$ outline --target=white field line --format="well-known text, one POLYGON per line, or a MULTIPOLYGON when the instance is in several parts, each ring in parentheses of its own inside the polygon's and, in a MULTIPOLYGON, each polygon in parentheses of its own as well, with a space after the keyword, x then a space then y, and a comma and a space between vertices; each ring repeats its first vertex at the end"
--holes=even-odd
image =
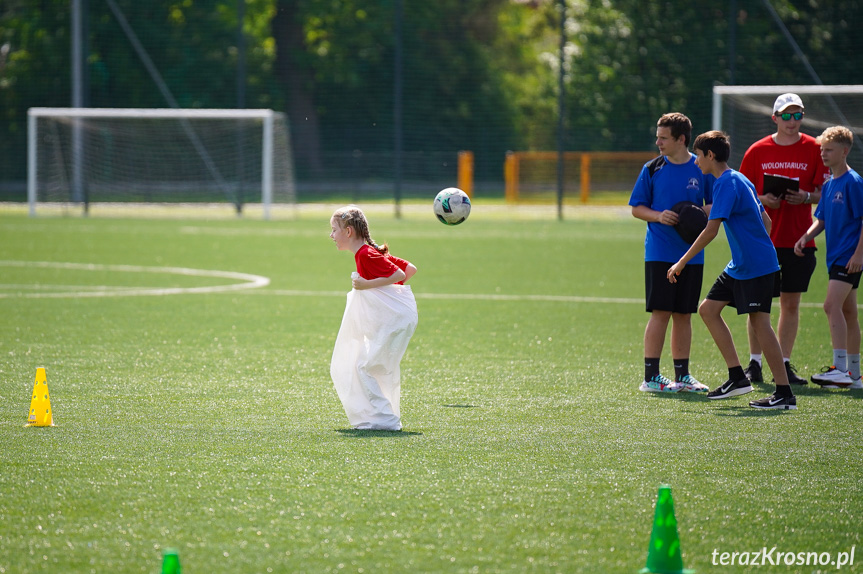
MULTIPOLYGON (((494 294, 476 294, 436 293, 414 292, 415 298, 420 299, 478 300, 507 301, 554 302, 573 303, 633 304, 645 305, 645 300, 641 298, 620 298, 568 295, 551 295, 529 294, 520 295, 494 294)), ((261 290, 259 291, 247 291, 248 295, 269 295, 295 297, 311 296, 326 297, 343 297, 347 296, 347 291, 281 290, 261 290)), ((824 303, 813 303, 801 302, 800 306, 807 308, 822 308, 824 303)), ((863 308, 863 304, 859 304, 858 308, 863 308)))
MULTIPOLYGON (((348 291, 284 290, 251 290, 270 285, 270 279, 262 276, 226 271, 170 267, 150 267, 127 265, 108 265, 53 262, 0 261, 0 267, 29 267, 99 271, 114 271, 140 273, 156 273, 206 277, 216 277, 242 281, 234 284, 215 286, 184 288, 143 288, 116 286, 25 285, 0 284, 0 289, 58 290, 63 292, 21 293, 0 293, 0 298, 57 298, 166 295, 216 293, 234 291, 260 295, 295 297, 315 296, 320 297, 345 297, 348 291)), ((513 294, 482 294, 426 293, 421 292, 414 295, 419 299, 514 301, 619 304, 644 304, 644 298, 621 298, 569 295, 513 294)), ((800 306, 806 308, 821 308, 823 303, 801 302, 800 306)), ((863 308, 861 303, 857 308, 863 308)))
MULTIPOLYGON (((485 294, 455 294, 414 292, 416 299, 482 300, 505 301, 534 301, 557 302, 589 302, 626 304, 645 303, 642 299, 617 298, 578 296, 529 294, 525 295, 485 294)), ((287 296, 324 296, 343 297, 347 296, 347 291, 322 291, 300 290, 265 290, 254 292, 248 294, 287 296)))
MULTIPOLYGON (((223 278, 241 282, 224 285, 184 288, 142 288, 116 286, 87 287, 82 290, 68 292, 14 293, 0 293, 0 298, 56 298, 165 295, 215 293, 259 288, 269 285, 271 279, 261 276, 236 272, 172 267, 152 267, 128 265, 111 265, 56 262, 8 261, 0 261, 0 267, 18 267, 68 269, 90 271, 106 271, 140 273, 157 273, 190 276, 223 278)), ((38 287, 30 285, 30 289, 38 287)), ((5 287, 0 284, 0 289, 5 287)))

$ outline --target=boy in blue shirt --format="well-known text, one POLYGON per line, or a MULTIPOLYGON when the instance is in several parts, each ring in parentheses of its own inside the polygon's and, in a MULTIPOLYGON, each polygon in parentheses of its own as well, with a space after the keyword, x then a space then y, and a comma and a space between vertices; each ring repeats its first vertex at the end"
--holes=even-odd
POLYGON ((863 268, 863 178, 847 165, 847 157, 853 143, 853 133, 844 126, 828 127, 819 138, 822 162, 831 170, 832 178, 825 183, 815 214, 815 220, 805 234, 795 243, 794 252, 802 257, 804 245, 826 229, 826 256, 829 278, 824 310, 827 315, 833 349, 833 364, 811 378, 812 382, 827 388, 863 388, 860 370, 860 349, 861 337, 857 306, 857 292, 863 268))
POLYGON ((713 202, 707 226, 684 255, 668 270, 667 279, 674 283, 689 261, 715 238, 722 223, 733 257, 699 306, 699 312, 728 366, 729 380, 707 394, 708 399, 723 399, 752 392, 752 387, 741 366, 730 330, 721 316, 721 311, 729 305, 737 308, 738 315, 747 315, 763 350, 763 354, 774 376, 776 387, 773 395, 749 403, 753 408, 797 410, 797 403, 790 386, 779 341, 770 321, 770 311, 776 285, 775 276, 779 269, 777 255, 769 236, 770 219, 757 197, 755 187, 745 176, 729 168, 730 143, 727 135, 717 130, 699 134, 694 143, 698 166, 704 174, 712 174, 716 179, 713 189, 713 202))
POLYGON ((644 335, 644 356, 645 374, 639 390, 649 392, 708 392, 708 388, 690 375, 689 368, 691 341, 691 314, 697 311, 702 285, 704 254, 700 251, 693 259, 693 264, 687 268, 676 285, 670 284, 666 278, 667 269, 690 247, 674 229, 679 219, 672 207, 682 201, 691 201, 699 206, 711 203, 711 178, 705 177, 695 164, 695 157, 688 149, 692 128, 690 120, 682 113, 668 113, 657 121, 656 144, 662 154, 644 165, 633 190, 630 201, 633 216, 647 222, 645 242, 645 266, 646 310, 651 313, 644 335), (669 322, 672 322, 671 347, 676 379, 671 381, 660 373, 659 364, 669 322))

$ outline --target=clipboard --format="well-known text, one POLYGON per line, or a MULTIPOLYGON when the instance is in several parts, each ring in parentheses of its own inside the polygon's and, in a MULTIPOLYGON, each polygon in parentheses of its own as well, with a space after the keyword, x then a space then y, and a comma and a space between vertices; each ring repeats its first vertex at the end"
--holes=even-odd
POLYGON ((788 189, 795 191, 799 191, 799 180, 776 174, 764 174, 763 178, 762 195, 769 193, 781 199, 788 193, 788 189))

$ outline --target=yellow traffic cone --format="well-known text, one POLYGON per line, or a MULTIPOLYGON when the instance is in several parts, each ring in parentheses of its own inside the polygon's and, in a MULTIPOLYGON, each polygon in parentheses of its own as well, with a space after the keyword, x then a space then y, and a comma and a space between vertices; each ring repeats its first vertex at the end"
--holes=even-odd
POLYGON ((670 485, 660 485, 659 490, 652 532, 648 552, 646 567, 640 570, 640 574, 689 574, 695 571, 683 568, 679 537, 670 485))
POLYGON ((36 374, 29 415, 27 424, 24 426, 54 426, 47 383, 46 371, 44 367, 39 367, 36 374))

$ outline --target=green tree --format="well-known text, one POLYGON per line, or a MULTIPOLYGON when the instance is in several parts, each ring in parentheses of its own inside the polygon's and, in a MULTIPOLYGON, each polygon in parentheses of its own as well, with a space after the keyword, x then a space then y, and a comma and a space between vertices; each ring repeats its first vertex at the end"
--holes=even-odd
MULTIPOLYGON (((274 38, 279 47, 276 68, 289 100, 295 135, 300 133, 298 153, 308 154, 320 144, 321 152, 354 150, 388 151, 393 148, 393 134, 395 22, 394 3, 375 0, 278 0, 278 15, 274 21, 274 38)), ((432 3, 404 2, 403 58, 405 149, 424 151, 478 149, 501 155, 512 135, 512 108, 500 78, 493 44, 497 37, 499 12, 508 5, 505 0, 443 0, 432 3)))
MULTIPOLYGON (((764 0, 738 0, 734 3, 705 4, 670 0, 566 0, 565 93, 566 148, 576 150, 653 150, 656 117, 670 110, 684 111, 699 130, 710 126, 711 88, 715 83, 808 84, 814 80, 772 17, 764 0)), ((404 147, 407 152, 475 150, 479 177, 498 178, 506 149, 554 149, 556 142, 558 84, 559 0, 439 0, 432 2, 404 1, 404 147)), ((393 147, 395 0, 245 0, 246 105, 289 111, 297 163, 313 172, 329 172, 327 154, 361 150, 386 155, 393 147)), ((237 101, 237 0, 115 0, 174 96, 183 107, 234 107, 237 101)), ((70 105, 70 0, 7 0, 0 5, 0 145, 0 181, 24 180, 27 109, 32 106, 70 105)), ((823 83, 854 83, 860 61, 855 30, 863 12, 863 0, 769 0, 823 83)), ((89 105, 111 107, 163 107, 167 104, 106 3, 89 0, 89 105)))
MULTIPOLYGON (((142 3, 127 0, 116 2, 181 107, 232 107, 236 106, 237 24, 236 1, 154 0, 142 3)), ((25 178, 26 122, 27 109, 36 106, 63 107, 71 104, 70 69, 70 0, 9 0, 0 6, 0 131, 0 181, 25 178)), ((87 21, 89 25, 87 69, 91 87, 86 99, 89 105, 101 107, 167 107, 168 103, 159 91, 106 3, 90 1, 87 21)), ((251 107, 282 107, 282 99, 272 80, 274 49, 269 27, 273 12, 273 0, 246 0, 247 6, 244 29, 249 45, 247 55, 247 104, 251 107)))

